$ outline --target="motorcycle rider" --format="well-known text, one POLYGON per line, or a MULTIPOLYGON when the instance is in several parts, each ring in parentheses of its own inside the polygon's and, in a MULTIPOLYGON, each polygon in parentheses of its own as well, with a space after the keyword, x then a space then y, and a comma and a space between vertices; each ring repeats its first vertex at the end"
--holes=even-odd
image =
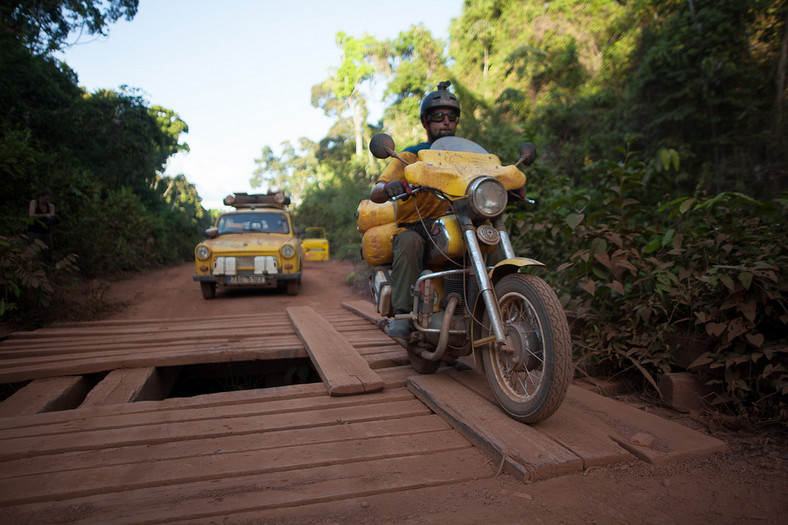
MULTIPOLYGON (((385 169, 371 190, 370 198, 373 202, 381 203, 403 194, 409 196, 396 202, 396 219, 398 226, 404 229, 395 235, 392 242, 393 256, 391 276, 392 304, 398 314, 410 313, 414 304, 409 290, 424 269, 424 244, 433 221, 450 210, 449 204, 439 199, 428 191, 411 196, 404 174, 405 163, 395 158, 385 169)), ((459 100, 449 91, 450 81, 444 81, 437 84, 438 89, 425 96, 420 107, 420 120, 427 133, 427 141, 404 149, 399 156, 406 162, 418 162, 418 151, 429 148, 434 141, 442 137, 454 135, 459 122, 460 110, 459 100)), ((408 319, 396 319, 390 323, 387 334, 392 337, 407 339, 412 329, 412 322, 408 319)))

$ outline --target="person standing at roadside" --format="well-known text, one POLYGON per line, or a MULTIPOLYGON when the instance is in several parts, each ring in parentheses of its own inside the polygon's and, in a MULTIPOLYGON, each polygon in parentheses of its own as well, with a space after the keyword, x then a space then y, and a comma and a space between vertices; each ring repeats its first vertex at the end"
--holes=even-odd
POLYGON ((52 231, 50 227, 56 222, 55 207, 51 202, 53 193, 47 188, 43 188, 39 193, 36 199, 32 199, 29 203, 28 216, 31 219, 28 224, 27 233, 31 243, 34 243, 36 239, 40 240, 47 248, 44 254, 45 260, 50 261, 54 247, 54 240, 52 231))

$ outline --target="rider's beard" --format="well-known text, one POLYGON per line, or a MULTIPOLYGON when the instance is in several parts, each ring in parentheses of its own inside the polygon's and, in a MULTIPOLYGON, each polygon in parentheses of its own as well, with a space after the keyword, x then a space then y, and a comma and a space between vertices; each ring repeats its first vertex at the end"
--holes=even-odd
POLYGON ((442 127, 431 133, 430 142, 433 142, 438 139, 444 137, 448 136, 452 136, 456 133, 449 127, 442 127))

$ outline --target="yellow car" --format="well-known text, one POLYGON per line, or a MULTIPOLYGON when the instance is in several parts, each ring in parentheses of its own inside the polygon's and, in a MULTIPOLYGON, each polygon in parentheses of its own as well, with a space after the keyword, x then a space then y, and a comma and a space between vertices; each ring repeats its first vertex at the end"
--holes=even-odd
POLYGON ((303 251, 289 212, 285 209, 290 199, 281 193, 273 194, 254 194, 236 193, 224 199, 225 206, 233 206, 235 210, 220 214, 214 227, 205 230, 206 240, 199 243, 195 249, 195 269, 194 280, 200 283, 203 299, 211 299, 215 297, 217 286, 231 288, 247 287, 262 288, 285 287, 288 295, 297 295, 301 281, 303 251))
POLYGON ((329 242, 327 238, 325 229, 321 227, 307 227, 302 238, 302 242, 305 260, 314 261, 325 261, 329 260, 329 242))

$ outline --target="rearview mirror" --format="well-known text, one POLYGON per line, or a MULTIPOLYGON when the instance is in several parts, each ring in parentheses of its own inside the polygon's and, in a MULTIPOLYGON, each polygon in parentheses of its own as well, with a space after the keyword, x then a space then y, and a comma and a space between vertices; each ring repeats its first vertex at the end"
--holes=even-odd
POLYGON ((373 156, 379 159, 386 159, 394 155, 395 149, 395 142, 390 136, 384 133, 379 133, 372 137, 369 145, 369 149, 373 156))
POLYGON ((533 163, 537 158, 537 154, 535 146, 531 142, 527 142, 521 147, 518 165, 521 161, 524 165, 529 165, 533 163))

